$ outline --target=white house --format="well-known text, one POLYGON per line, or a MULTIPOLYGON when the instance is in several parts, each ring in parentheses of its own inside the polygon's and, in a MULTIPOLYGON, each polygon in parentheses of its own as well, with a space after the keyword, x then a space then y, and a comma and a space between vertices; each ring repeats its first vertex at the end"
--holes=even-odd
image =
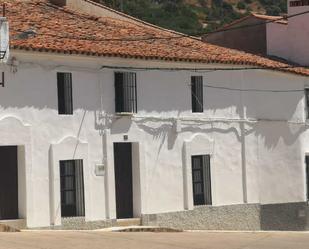
POLYGON ((289 61, 305 66, 309 66, 309 50, 308 46, 309 36, 309 29, 308 25, 309 19, 309 0, 288 0, 288 14, 289 18, 287 22, 273 22, 267 24, 267 54, 283 58, 289 61))
MULTIPOLYGON (((6 14, 10 29, 10 57, 8 63, 0 65, 3 73, 0 97, 0 220, 25 221, 27 227, 93 228, 114 225, 117 219, 141 218, 142 224, 194 229, 287 230, 308 230, 307 185, 308 174, 305 159, 309 152, 308 111, 309 69, 289 65, 257 56, 204 43, 136 20, 125 19, 103 15, 93 16, 67 7, 59 7, 47 0, 22 1, 12 0, 6 4, 6 14)), ((94 5, 107 11, 104 6, 94 5)))

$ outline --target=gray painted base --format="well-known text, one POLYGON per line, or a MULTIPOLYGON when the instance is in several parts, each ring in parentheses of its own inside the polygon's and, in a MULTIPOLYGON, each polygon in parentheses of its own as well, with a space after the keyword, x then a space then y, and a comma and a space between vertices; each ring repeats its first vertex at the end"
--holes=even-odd
POLYGON ((236 230, 240 231, 275 230, 300 231, 309 230, 309 208, 307 203, 289 203, 287 204, 264 205, 256 204, 246 204, 216 207, 210 206, 204 206, 196 207, 194 210, 157 214, 142 215, 142 224, 152 226, 168 227, 187 230, 236 230))
POLYGON ((42 228, 39 229, 45 230, 43 229, 50 230, 92 230, 105 228, 115 226, 116 224, 116 220, 112 220, 94 221, 85 221, 85 217, 75 217, 71 218, 63 218, 62 221, 62 225, 60 226, 54 226, 42 228))

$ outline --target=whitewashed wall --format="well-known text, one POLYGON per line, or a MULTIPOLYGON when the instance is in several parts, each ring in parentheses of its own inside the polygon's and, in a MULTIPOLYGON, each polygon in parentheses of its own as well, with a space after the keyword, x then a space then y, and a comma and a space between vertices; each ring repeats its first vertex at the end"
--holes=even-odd
MULTIPOLYGON (((138 101, 138 113, 132 117, 114 117, 114 92, 113 69, 100 69, 103 65, 126 66, 145 66, 145 61, 118 59, 103 59, 86 57, 23 53, 14 51, 13 53, 20 62, 17 73, 13 74, 10 67, 6 67, 6 87, 0 89, 0 125, 4 116, 12 116, 30 125, 30 141, 19 142, 27 148, 31 147, 31 155, 26 163, 27 207, 27 219, 29 227, 47 226, 54 222, 58 225, 60 216, 56 217, 59 200, 57 189, 57 177, 52 172, 57 172, 57 161, 70 158, 84 159, 86 214, 86 220, 100 220, 116 217, 113 160, 113 142, 123 142, 123 135, 128 135, 128 142, 134 142, 134 179, 137 179, 134 186, 135 214, 175 211, 194 208, 192 202, 190 154, 206 153, 211 155, 212 184, 214 205, 240 204, 245 202, 254 203, 275 203, 305 201, 304 154, 309 151, 308 134, 305 119, 304 95, 302 91, 289 93, 272 93, 229 91, 204 87, 204 114, 191 114, 190 76, 200 74, 187 71, 178 72, 160 71, 137 71, 138 101), (57 88, 56 75, 58 71, 73 72, 73 84, 74 116, 59 116, 57 109, 57 88), (105 176, 95 176, 95 165, 103 162, 106 167, 105 176), (178 118, 181 125, 181 131, 176 133, 175 122, 178 118)), ((220 71, 204 73, 204 84, 232 88, 254 89, 301 90, 309 83, 309 78, 273 71, 256 70, 252 71, 220 71)), ((146 66, 179 67, 218 67, 221 65, 209 65, 148 61, 146 66)))

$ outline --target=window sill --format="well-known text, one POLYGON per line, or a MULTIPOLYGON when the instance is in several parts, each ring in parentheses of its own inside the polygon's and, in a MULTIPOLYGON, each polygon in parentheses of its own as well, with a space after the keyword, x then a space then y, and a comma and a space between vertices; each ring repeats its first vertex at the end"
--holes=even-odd
POLYGON ((130 117, 134 116, 135 113, 131 112, 119 112, 114 114, 116 114, 116 116, 121 116, 121 117, 125 116, 129 116, 130 117))

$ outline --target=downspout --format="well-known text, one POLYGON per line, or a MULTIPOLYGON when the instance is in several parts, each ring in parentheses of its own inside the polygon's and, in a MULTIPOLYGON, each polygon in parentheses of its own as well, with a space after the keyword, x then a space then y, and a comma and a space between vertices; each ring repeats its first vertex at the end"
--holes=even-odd
MULTIPOLYGON (((242 178, 243 198, 243 203, 246 204, 248 203, 247 183, 247 174, 246 155, 246 146, 245 122, 240 122, 240 132, 241 152, 241 156, 242 174, 242 178)), ((243 121, 246 117, 245 116, 245 109, 243 101, 243 93, 241 90, 240 95, 240 117, 243 121)), ((244 78, 243 76, 244 72, 241 72, 241 89, 243 89, 243 84, 244 78)))

